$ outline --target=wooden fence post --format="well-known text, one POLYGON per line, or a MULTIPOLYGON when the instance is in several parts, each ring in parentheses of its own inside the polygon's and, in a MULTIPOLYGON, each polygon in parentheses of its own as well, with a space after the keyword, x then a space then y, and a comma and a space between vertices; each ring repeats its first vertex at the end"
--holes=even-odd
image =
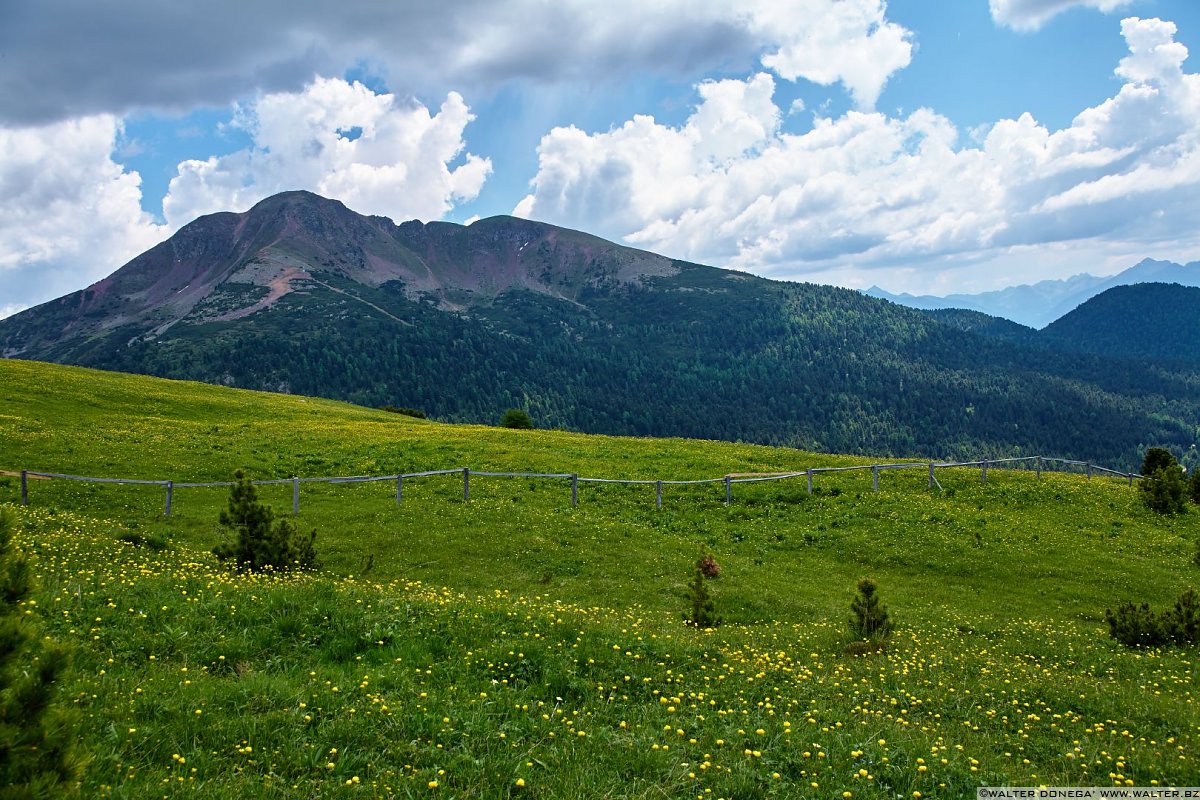
POLYGON ((807 491, 808 495, 812 495, 813 491, 813 471, 811 467, 806 470, 807 482, 807 491))
POLYGON ((981 482, 985 484, 987 483, 987 475, 989 462, 985 460, 982 462, 981 477, 981 482))
POLYGON ((397 476, 396 491, 396 502, 397 506, 401 505, 403 493, 403 475, 401 474, 397 476))
POLYGON ((724 476, 725 498, 725 504, 730 506, 732 497, 731 479, 729 475, 724 476))
POLYGON ((1128 479, 1128 483, 1131 488, 1133 486, 1133 482, 1134 474, 1132 473, 1128 473, 1127 475, 1128 479))
POLYGON ((876 465, 872 467, 872 473, 873 491, 878 494, 879 488, 879 467, 876 465))
POLYGON ((463 468, 463 497, 464 501, 469 501, 469 488, 470 472, 469 468, 463 468))
POLYGON ((1042 457, 1038 456, 1036 459, 1036 470, 1037 478, 1041 479, 1042 471, 1042 457))
POLYGON ((1091 480, 1092 476, 1092 463, 1087 463, 1086 467, 1087 479, 1091 480))
POLYGON ((164 516, 167 517, 171 516, 173 489, 173 481, 169 480, 166 483, 166 494, 164 516))
POLYGON ((931 461, 928 466, 928 488, 933 489, 935 485, 935 464, 931 461))
POLYGON ((571 474, 571 504, 573 508, 578 506, 578 481, 579 477, 578 474, 571 474))
POLYGON ((292 481, 293 497, 293 515, 298 515, 299 511, 299 493, 300 495, 299 481, 298 477, 294 476, 292 481))
POLYGON ((21 470, 21 502, 22 506, 28 506, 28 474, 26 470, 21 470))
POLYGON ((656 483, 656 507, 661 510, 662 506, 662 492, 663 482, 659 479, 656 483))

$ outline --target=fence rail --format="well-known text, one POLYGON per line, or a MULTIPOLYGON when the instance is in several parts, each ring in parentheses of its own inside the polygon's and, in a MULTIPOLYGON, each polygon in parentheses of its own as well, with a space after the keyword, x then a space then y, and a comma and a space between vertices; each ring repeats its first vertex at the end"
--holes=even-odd
MULTIPOLYGON (((396 484, 395 499, 397 505, 402 504, 404 481, 412 479, 461 474, 464 500, 470 500, 470 480, 471 476, 571 481, 571 507, 579 505, 578 487, 580 483, 632 485, 654 485, 656 490, 656 507, 661 509, 663 504, 663 487, 668 486, 688 486, 719 483, 723 485, 726 505, 733 502, 733 485, 805 478, 808 495, 814 493, 814 477, 821 474, 871 470, 873 491, 878 492, 881 472, 889 470, 928 469, 928 488, 942 488, 935 475, 937 469, 960 468, 980 468, 982 482, 986 484, 989 468, 1033 462, 1037 477, 1052 464, 1084 468, 1088 479, 1098 472, 1126 479, 1131 487, 1138 474, 1119 471, 1083 461, 1039 456, 968 461, 887 463, 834 467, 817 467, 798 471, 763 474, 731 473, 720 477, 695 479, 626 479, 582 477, 576 473, 557 473, 474 471, 469 468, 444 469, 386 475, 294 477, 251 481, 255 485, 293 485, 293 514, 299 514, 301 483, 341 484, 392 481, 396 484)), ((164 516, 171 516, 174 488, 212 488, 233 486, 233 481, 193 482, 83 476, 31 470, 20 470, 21 505, 29 505, 29 478, 77 481, 92 483, 160 486, 165 489, 164 516)), ((18 472, 0 472, 16 476, 18 472)))

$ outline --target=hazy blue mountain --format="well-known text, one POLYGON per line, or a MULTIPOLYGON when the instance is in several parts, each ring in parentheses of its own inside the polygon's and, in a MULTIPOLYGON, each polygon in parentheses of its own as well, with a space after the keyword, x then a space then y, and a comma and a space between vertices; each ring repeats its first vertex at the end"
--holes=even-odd
POLYGON ((1088 299, 1112 287, 1151 282, 1174 283, 1186 286, 1200 286, 1200 261, 1182 265, 1172 262, 1146 259, 1114 276, 1104 277, 1082 274, 1067 279, 1044 281, 975 294, 955 294, 942 297, 929 295, 893 294, 874 286, 864 292, 870 296, 888 300, 898 304, 920 309, 960 308, 978 311, 991 316, 1004 318, 1032 328, 1042 328, 1069 312, 1088 299))

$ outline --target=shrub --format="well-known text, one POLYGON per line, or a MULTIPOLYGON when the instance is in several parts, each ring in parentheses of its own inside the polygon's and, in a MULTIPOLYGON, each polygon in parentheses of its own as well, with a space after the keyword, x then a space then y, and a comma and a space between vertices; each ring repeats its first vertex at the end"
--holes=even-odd
POLYGON ((1177 514, 1186 512, 1185 495, 1187 488, 1183 471, 1177 464, 1173 463, 1167 466, 1157 468, 1139 481, 1139 488, 1143 501, 1148 508, 1160 514, 1177 514))
POLYGON ((273 509, 258 502, 255 486, 243 470, 237 470, 231 491, 228 510, 220 513, 219 522, 225 528, 234 530, 236 538, 213 547, 213 553, 221 560, 233 559, 239 568, 251 571, 305 569, 315 569, 319 564, 315 550, 315 530, 306 536, 300 533, 292 521, 285 518, 275 523, 273 509))
POLYGON ((1114 610, 1108 609, 1105 613, 1111 636, 1126 647, 1155 647, 1171 644, 1184 646, 1200 643, 1200 602, 1194 590, 1188 589, 1182 593, 1171 608, 1158 614, 1153 613, 1147 603, 1136 605, 1127 602, 1114 610))
POLYGON ((714 602, 707 584, 711 580, 716 580, 720 574, 720 567, 710 554, 702 552, 701 557, 695 562, 693 577, 689 585, 690 615, 685 615, 685 622, 697 628, 711 628, 720 625, 722 620, 716 615, 714 602))
POLYGON ((384 405, 379 408, 383 411, 421 419, 427 419, 426 414, 420 410, 408 407, 398 407, 391 405, 384 405))
POLYGON ((33 623, 25 616, 22 604, 32 590, 32 574, 25 557, 12 543, 12 518, 0 509, 0 787, 0 795, 7 797, 46 797, 69 796, 76 792, 75 784, 87 761, 76 745, 78 738, 78 714, 61 708, 54 702, 55 685, 68 663, 66 650, 44 641, 33 623))
POLYGON ((1135 605, 1131 603, 1124 603, 1115 610, 1106 609, 1105 619, 1109 627, 1110 636, 1126 647, 1156 647, 1167 643, 1161 624, 1160 616, 1151 611, 1148 604, 1135 605))
POLYGON ((526 411, 516 408, 510 408, 503 413, 500 422, 500 426, 505 428, 520 429, 532 429, 534 426, 531 417, 526 411))
POLYGON ((1188 494, 1192 502, 1200 505, 1200 467, 1193 469, 1188 484, 1188 494))
POLYGON ((857 639, 886 639, 891 633, 891 625, 886 607, 881 605, 876 594, 876 584, 870 578, 859 581, 858 588, 859 595, 850 603, 853 616, 850 620, 851 629, 857 639))

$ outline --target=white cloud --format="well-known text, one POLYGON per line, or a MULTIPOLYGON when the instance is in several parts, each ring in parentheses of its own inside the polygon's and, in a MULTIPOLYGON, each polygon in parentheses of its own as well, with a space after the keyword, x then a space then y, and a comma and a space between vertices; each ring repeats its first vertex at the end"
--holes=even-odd
POLYGON ((171 227, 177 227, 206 212, 248 208, 263 198, 284 190, 305 189, 340 200, 361 213, 383 215, 397 219, 440 219, 457 201, 475 198, 491 170, 490 160, 464 153, 463 130, 473 118, 461 96, 452 92, 435 114, 422 105, 401 103, 391 94, 376 94, 361 84, 319 77, 301 92, 267 94, 237 111, 235 123, 252 137, 252 146, 231 154, 182 162, 164 201, 164 213, 171 227))
POLYGON ((762 64, 787 80, 802 78, 824 85, 842 82, 861 108, 872 108, 890 75, 910 64, 912 51, 909 31, 885 18, 886 4, 880 0, 860 0, 831 4, 822 0, 770 0, 756 6, 751 13, 752 25, 755 29, 772 33, 779 46, 762 58, 762 64), (818 20, 819 24, 796 23, 818 20))
POLYGON ((1033 31, 1039 29, 1052 18, 1073 7, 1086 7, 1109 13, 1129 4, 1134 0, 990 0, 990 9, 993 20, 998 24, 1020 31, 1033 31))
POLYGON ((610 131, 588 134, 576 128, 555 128, 541 139, 538 174, 515 213, 600 232, 665 254, 788 277, 924 263, 951 267, 1000 258, 1016 248, 1101 241, 1118 250, 1153 254, 1166 245, 1198 244, 1200 180, 1200 76, 1181 71, 1187 50, 1175 40, 1171 23, 1131 18, 1121 24, 1131 52, 1115 70, 1126 81, 1114 97, 1080 113, 1069 127, 1052 132, 1028 114, 995 123, 976 142, 963 137, 949 120, 925 108, 900 118, 854 110, 837 119, 815 117, 811 131, 794 135, 781 130, 770 75, 701 85, 699 106, 682 126, 667 126, 641 115, 610 131))
POLYGON ((121 125, 111 116, 103 115, 36 127, 0 127, 0 273, 6 288, 0 304, 6 314, 79 288, 101 278, 117 266, 161 240, 167 232, 140 209, 140 175, 126 171, 111 159, 121 125))
POLYGON ((43 0, 9 5, 0 32, 0 123, 29 124, 103 112, 123 114, 133 109, 188 110, 200 105, 222 106, 252 92, 299 92, 315 74, 336 75, 364 64, 398 91, 441 97, 452 89, 477 97, 513 81, 569 83, 642 79, 648 73, 675 79, 718 70, 748 70, 765 53, 763 64, 787 80, 805 79, 828 85, 841 82, 863 108, 871 106, 890 75, 910 62, 909 31, 885 19, 884 0, 716 0, 712 2, 617 0, 601 4, 588 0, 515 0, 503 3, 475 0, 434 3, 382 3, 354 0, 331 3, 296 3, 291 0, 210 0, 204 4, 125 0, 118 15, 109 6, 85 0, 43 0))

